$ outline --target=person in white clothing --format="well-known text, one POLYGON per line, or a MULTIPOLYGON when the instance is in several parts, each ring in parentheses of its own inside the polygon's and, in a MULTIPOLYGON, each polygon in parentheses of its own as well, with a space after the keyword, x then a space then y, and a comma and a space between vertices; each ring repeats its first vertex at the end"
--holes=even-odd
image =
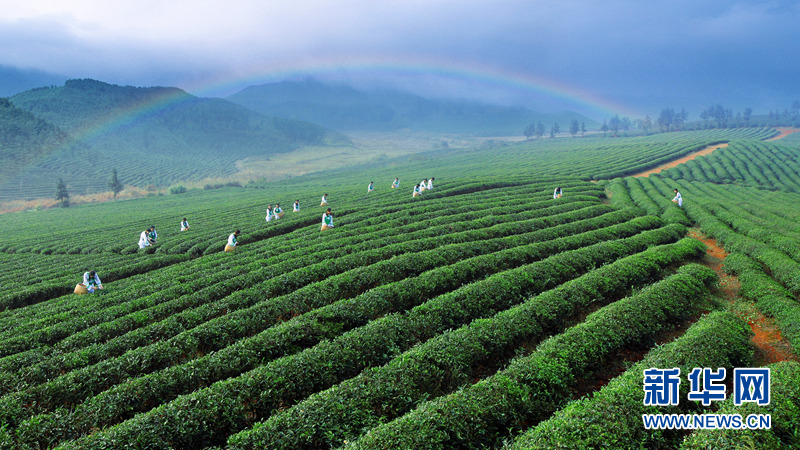
POLYGON ((227 243, 224 249, 225 252, 232 252, 236 249, 235 248, 238 243, 237 237, 239 236, 240 232, 241 231, 237 229, 230 235, 229 235, 227 243))
POLYGON ((368 193, 373 191, 374 189, 374 182, 371 181, 368 186, 368 193))
POLYGON ((392 189, 400 187, 399 186, 399 178, 395 178, 391 186, 392 189))
POLYGON ((420 186, 418 183, 414 188, 412 194, 412 198, 420 196, 420 186))
POLYGON ((556 199, 561 197, 563 193, 561 188, 560 187, 556 187, 554 191, 553 198, 556 199))
POLYGON ((266 222, 270 222, 273 218, 273 214, 272 205, 268 205, 267 209, 266 210, 266 219, 265 217, 266 222))
POLYGON ((428 181, 427 189, 429 190, 433 189, 433 183, 434 179, 432 176, 428 181))
POLYGON ((102 284, 96 272, 92 270, 84 273, 83 278, 83 285, 85 286, 89 293, 93 293, 99 289, 103 289, 102 284))
POLYGON ((273 211, 273 216, 275 220, 282 218, 284 215, 279 203, 276 203, 276 205, 273 211))
POLYGON ((420 193, 425 191, 427 187, 428 180, 427 179, 423 179, 421 183, 419 185, 418 184, 420 193))
POLYGON ((189 226, 188 222, 186 218, 182 218, 184 219, 181 221, 180 231, 184 231, 189 230, 189 226))
POLYGON ((293 205, 293 212, 299 212, 300 210, 299 200, 296 200, 293 205))
POLYGON ((143 249, 150 245, 149 238, 150 228, 148 228, 140 234, 140 238, 138 244, 140 249, 143 249))
POLYGON ((327 199, 327 195, 329 194, 324 194, 321 199, 321 206, 327 206, 328 202, 327 199))
POLYGON ((679 207, 682 207, 682 197, 678 190, 679 189, 674 189, 675 197, 671 200, 676 203, 677 203, 679 207))
POLYGON ((321 231, 324 231, 330 229, 334 227, 333 220, 333 215, 331 209, 332 208, 328 208, 326 212, 322 214, 322 220, 321 231))

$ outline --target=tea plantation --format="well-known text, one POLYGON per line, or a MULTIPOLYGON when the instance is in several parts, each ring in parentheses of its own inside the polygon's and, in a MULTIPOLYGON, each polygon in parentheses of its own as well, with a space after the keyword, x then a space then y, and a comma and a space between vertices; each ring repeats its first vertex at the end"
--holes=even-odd
POLYGON ((650 368, 728 368, 762 366, 750 342, 752 331, 739 309, 719 295, 719 275, 704 264, 705 245, 686 234, 690 226, 718 240, 729 254, 723 268, 740 279, 742 300, 776 321, 784 338, 796 349, 800 344, 800 145, 764 140, 777 134, 775 129, 752 128, 669 133, 627 138, 567 138, 431 152, 360 167, 325 171, 284 181, 58 209, 0 215, 3 293, 0 297, 0 448, 480 448, 787 448, 800 445, 800 368, 795 357, 771 365, 771 405, 686 401, 690 383, 684 378, 678 405, 658 407, 643 405, 643 370, 650 368), (770 430, 645 430, 641 414, 700 414, 772 414, 770 430), (642 179, 630 176, 722 141, 730 145, 698 159, 642 179), (105 285, 100 294, 76 295, 72 290, 87 270, 96 270, 105 285), (323 193, 334 214, 334 229, 320 231, 323 193), (139 249, 139 233, 155 224, 158 244, 139 249), (434 188, 412 199, 413 185, 434 176, 434 188), (286 216, 265 222, 265 206, 280 203, 286 216), (229 234, 241 230, 235 252, 223 252, 229 234), (684 195, 682 209, 671 201, 675 187, 684 195), (181 218, 187 217, 191 229, 179 232, 181 218), (553 198, 554 188, 562 187, 563 197, 553 198), (389 188, 396 176, 401 187, 389 188))

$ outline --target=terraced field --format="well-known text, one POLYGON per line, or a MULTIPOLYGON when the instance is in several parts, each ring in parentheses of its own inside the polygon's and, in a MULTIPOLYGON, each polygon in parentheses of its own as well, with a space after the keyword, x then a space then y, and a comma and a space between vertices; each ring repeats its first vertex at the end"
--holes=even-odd
MULTIPOLYGON (((610 447, 695 448, 726 438, 733 442, 796 444, 798 388, 796 360, 775 364, 773 425, 771 430, 697 433, 644 429, 640 416, 655 409, 641 405, 643 367, 754 367, 762 365, 750 342, 751 332, 738 307, 718 295, 718 275, 706 266, 704 244, 687 236, 687 227, 699 227, 731 251, 724 267, 740 277, 743 295, 778 322, 786 339, 797 346, 797 296, 800 292, 795 193, 790 190, 790 171, 765 173, 775 155, 794 155, 799 149, 760 141, 776 134, 770 128, 669 134, 627 139, 564 139, 482 149, 440 151, 358 168, 322 172, 282 182, 0 216, 0 226, 13 238, 0 242, 1 282, 9 288, 0 298, 0 445, 10 448, 293 448, 610 447), (774 183, 723 185, 696 178, 605 178, 633 173, 722 140, 764 162, 761 177, 774 183), (102 294, 76 296, 71 290, 89 268, 97 270, 106 286, 102 294), (264 222, 264 207, 279 201, 287 212, 298 198, 302 209, 276 221, 264 222), (327 192, 336 228, 320 232, 320 196, 327 192), (142 251, 135 245, 140 231, 155 223, 160 243, 142 251), (436 187, 412 199, 413 183, 435 175, 436 187), (235 253, 221 252, 233 229, 243 230, 235 253), (672 186, 679 186, 686 202, 682 210, 670 201, 672 186), (180 233, 178 222, 187 216, 192 229, 180 233), (396 175, 402 180, 400 189, 388 188, 396 175), (554 187, 562 186, 564 197, 553 199, 554 187), (366 185, 375 180, 376 192, 367 193, 366 185)), ((685 401, 660 413, 713 412, 718 406, 685 401)))

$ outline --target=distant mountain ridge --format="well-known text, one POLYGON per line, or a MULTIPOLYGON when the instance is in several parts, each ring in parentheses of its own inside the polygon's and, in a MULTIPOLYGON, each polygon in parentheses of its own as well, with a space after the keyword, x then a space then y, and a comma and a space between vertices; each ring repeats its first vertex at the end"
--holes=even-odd
MULTIPOLYGON (((140 186, 171 184, 175 182, 230 175, 236 172, 236 161, 249 157, 257 157, 286 152, 308 145, 324 145, 346 141, 346 137, 311 123, 266 116, 223 99, 215 98, 199 98, 173 87, 142 87, 120 86, 89 79, 67 80, 63 86, 32 89, 10 97, 8 107, 23 111, 71 137, 77 143, 69 148, 48 147, 46 156, 26 159, 28 166, 15 166, 18 173, 43 173, 59 176, 86 192, 104 190, 105 181, 113 168, 118 168, 121 182, 140 186)), ((0 120, 0 134, 11 135, 20 146, 26 147, 25 139, 35 137, 11 121, 0 120)), ((44 192, 38 183, 36 188, 15 190, 44 192)), ((5 151, 0 156, 0 164, 8 158, 5 151)), ((29 180, 21 178, 20 186, 29 180)))
POLYGON ((285 81, 248 87, 228 97, 229 100, 263 114, 308 121, 343 132, 363 130, 368 131, 393 131, 407 128, 415 131, 453 133, 476 135, 521 135, 526 126, 534 122, 541 122, 549 127, 558 122, 561 129, 566 130, 573 118, 593 128, 600 124, 575 112, 539 113, 525 108, 486 104, 472 101, 428 99, 411 93, 394 90, 380 90, 362 91, 344 84, 330 84, 311 79, 301 81, 285 81))

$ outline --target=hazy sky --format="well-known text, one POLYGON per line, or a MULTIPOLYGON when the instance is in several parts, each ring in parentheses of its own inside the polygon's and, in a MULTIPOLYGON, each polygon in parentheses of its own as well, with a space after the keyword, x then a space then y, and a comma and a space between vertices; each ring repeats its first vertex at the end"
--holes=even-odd
POLYGON ((71 78, 93 78, 117 84, 143 86, 160 85, 177 86, 199 96, 226 96, 247 85, 306 76, 372 83, 387 82, 428 95, 460 95, 523 104, 534 109, 572 108, 601 119, 612 112, 632 116, 658 113, 662 107, 685 108, 696 117, 702 108, 716 102, 738 110, 750 106, 756 113, 789 106, 800 97, 800 1, 675 0, 660 2, 641 0, 482 0, 157 0, 0 0, 0 65, 47 71, 71 78))

